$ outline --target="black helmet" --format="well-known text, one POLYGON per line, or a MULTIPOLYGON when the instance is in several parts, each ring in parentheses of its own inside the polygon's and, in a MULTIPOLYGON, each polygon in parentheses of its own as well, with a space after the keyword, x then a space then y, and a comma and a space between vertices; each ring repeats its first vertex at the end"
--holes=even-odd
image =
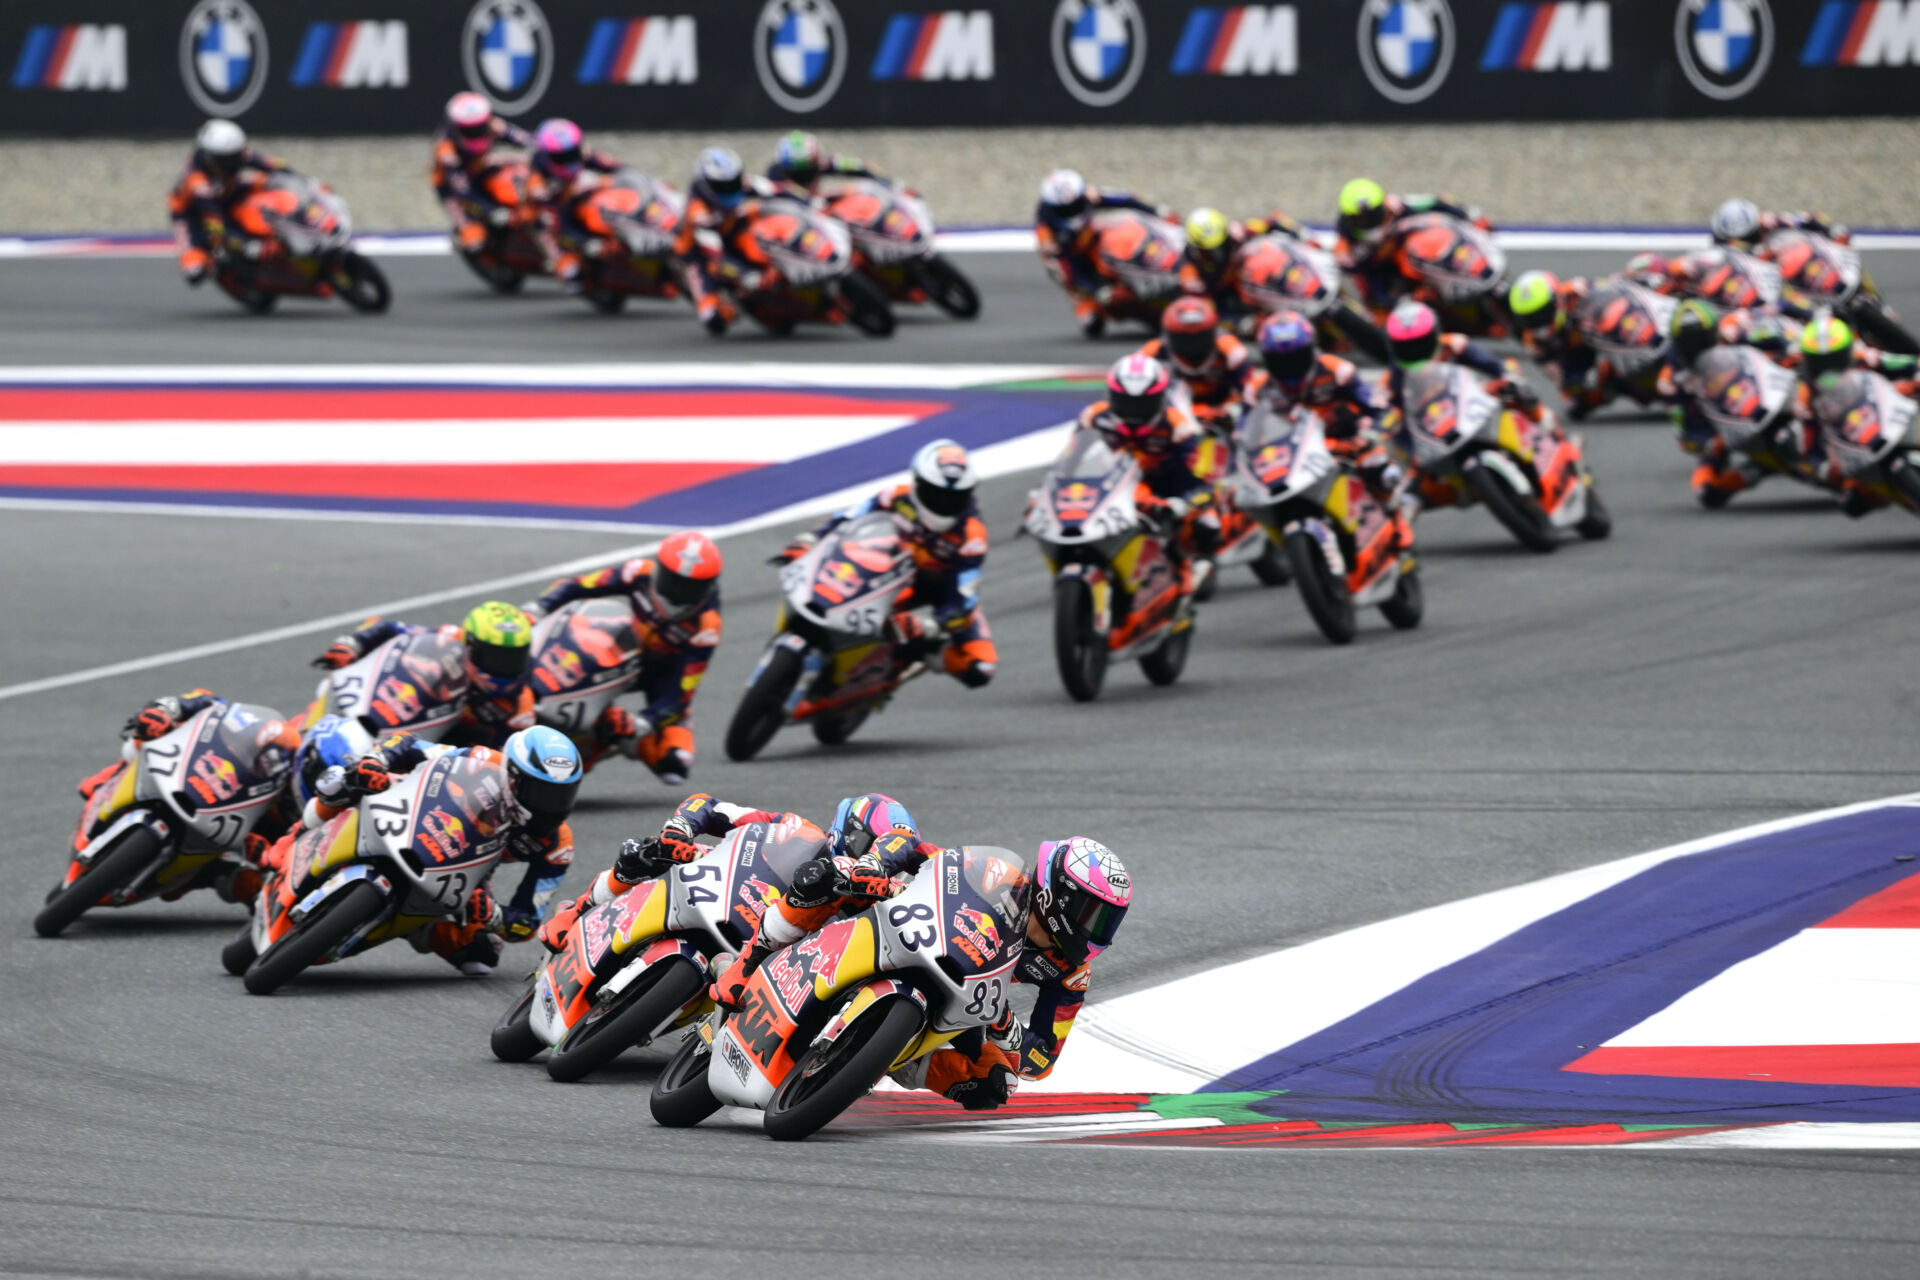
POLYGON ((1670 323, 1669 332, 1674 356, 1681 365, 1690 366, 1706 351, 1717 343, 1718 318, 1708 304, 1696 299, 1688 299, 1678 306, 1670 323))

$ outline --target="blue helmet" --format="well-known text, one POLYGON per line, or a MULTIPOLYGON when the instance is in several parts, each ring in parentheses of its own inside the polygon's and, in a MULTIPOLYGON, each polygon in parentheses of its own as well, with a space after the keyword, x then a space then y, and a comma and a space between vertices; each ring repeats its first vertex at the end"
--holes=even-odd
POLYGON ((344 767, 371 750, 375 744, 372 735, 355 719, 330 714, 320 717, 307 729, 294 756, 292 784, 296 800, 302 807, 315 796, 314 787, 321 774, 329 767, 344 767))
POLYGON ((1256 339, 1264 364, 1271 375, 1284 384, 1297 384, 1310 373, 1316 361, 1317 353, 1315 332, 1311 322, 1297 312, 1284 310, 1269 315, 1260 325, 1256 339))
POLYGON ((830 825, 825 853, 829 856, 861 857, 871 849, 876 840, 892 831, 907 831, 917 843, 920 837, 917 825, 902 803, 883 794, 871 793, 841 800, 830 825))
POLYGON ((585 771, 581 755, 574 743, 558 730, 545 726, 537 726, 514 733, 505 744, 506 771, 514 801, 529 815, 523 825, 537 835, 556 828, 572 810, 585 771))

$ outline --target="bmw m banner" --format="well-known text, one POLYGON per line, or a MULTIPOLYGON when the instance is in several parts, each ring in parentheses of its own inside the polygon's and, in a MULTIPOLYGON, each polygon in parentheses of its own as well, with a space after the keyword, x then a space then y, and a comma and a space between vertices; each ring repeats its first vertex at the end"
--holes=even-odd
POLYGON ((11 0, 0 8, 0 56, 11 69, 0 95, 0 133, 52 135, 181 135, 207 116, 233 117, 267 133, 422 133, 451 93, 471 87, 516 119, 568 115, 589 129, 899 125, 1597 119, 1910 113, 1920 109, 1920 0, 1295 0, 1240 4, 1185 0, 288 0, 11 0))

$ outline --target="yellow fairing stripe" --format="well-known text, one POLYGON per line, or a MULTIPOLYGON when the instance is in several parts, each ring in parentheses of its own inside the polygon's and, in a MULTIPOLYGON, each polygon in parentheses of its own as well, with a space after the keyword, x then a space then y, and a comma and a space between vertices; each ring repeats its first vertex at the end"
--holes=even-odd
MULTIPOLYGON (((855 920, 855 927, 830 981, 822 975, 816 975, 814 985, 816 998, 823 999, 837 991, 873 975, 877 966, 877 937, 873 921, 867 917, 855 920)), ((861 1001, 871 1001, 871 993, 861 993, 853 1002, 855 1007, 861 1007, 861 1001)))
POLYGON ((1114 557, 1112 563, 1115 570, 1129 586, 1137 585, 1138 561, 1145 544, 1145 536, 1137 534, 1114 557))
POLYGON ((1354 523, 1349 511, 1349 485, 1354 483, 1353 477, 1343 474, 1330 488, 1325 506, 1328 516, 1345 528, 1351 528, 1354 523))
POLYGON ((929 1028, 910 1044, 888 1068, 890 1072, 929 1054, 946 1045, 963 1033, 955 1031, 939 1031, 929 1028))
POLYGON ((1525 448, 1516 417, 1510 410, 1501 415, 1498 437, 1498 442, 1501 448, 1530 464, 1533 460, 1533 453, 1525 448))
POLYGON ((664 881, 654 881, 648 889, 648 895, 629 926, 613 938, 613 949, 616 954, 622 954, 636 941, 650 940, 665 931, 667 909, 670 896, 664 881))
POLYGON ((114 790, 96 817, 96 824, 104 823, 117 815, 133 802, 137 781, 138 768, 130 767, 122 771, 114 790))

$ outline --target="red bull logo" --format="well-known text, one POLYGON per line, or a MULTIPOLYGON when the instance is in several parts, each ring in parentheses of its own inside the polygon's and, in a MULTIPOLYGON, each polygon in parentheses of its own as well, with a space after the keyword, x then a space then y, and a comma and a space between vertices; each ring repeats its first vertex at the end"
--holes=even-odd
POLYGON ((953 918, 954 927, 964 938, 974 943, 981 951, 979 959, 983 962, 998 953, 1002 944, 997 923, 992 915, 967 906, 962 906, 957 909, 953 918))
POLYGON ((236 765, 223 757, 206 755, 199 758, 194 765, 195 777, 190 781, 202 804, 210 804, 232 797, 239 789, 239 777, 236 765))
POLYGON ((1059 491, 1058 498, 1061 503, 1077 506, 1086 506, 1091 504, 1097 496, 1096 490, 1092 486, 1080 481, 1076 481, 1066 485, 1059 491))

